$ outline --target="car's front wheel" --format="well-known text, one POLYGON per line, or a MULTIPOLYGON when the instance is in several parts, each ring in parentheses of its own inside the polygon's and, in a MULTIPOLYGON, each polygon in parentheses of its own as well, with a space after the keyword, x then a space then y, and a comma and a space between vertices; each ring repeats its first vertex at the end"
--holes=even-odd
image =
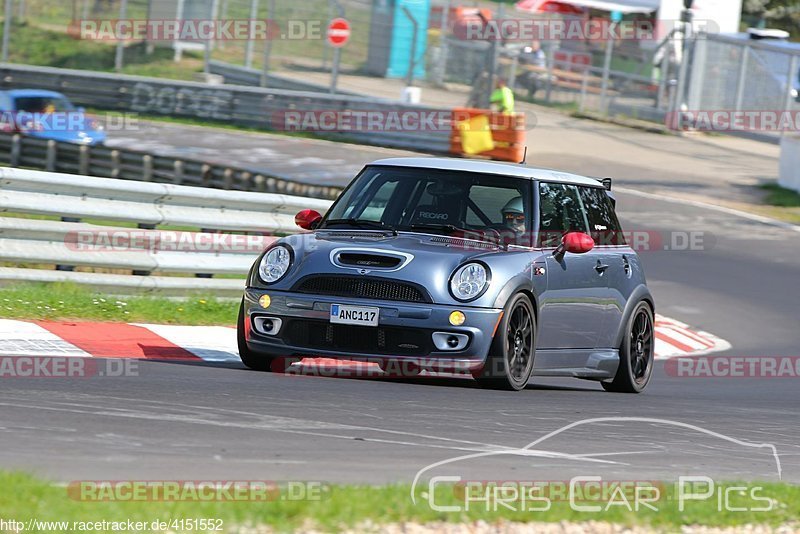
POLYGON ((602 383, 603 388, 607 391, 629 393, 641 393, 648 384, 652 376, 654 361, 654 348, 655 344, 654 319, 652 310, 647 302, 642 301, 636 306, 627 323, 625 336, 620 347, 620 362, 615 378, 611 381, 602 383))
POLYGON ((482 387, 507 390, 521 390, 525 388, 532 373, 535 356, 536 321, 532 303, 525 294, 519 293, 509 300, 504 310, 502 319, 495 335, 489 355, 483 368, 475 377, 482 387))
POLYGON ((282 358, 276 358, 272 357, 252 351, 248 348, 246 342, 244 322, 245 318, 243 301, 240 306, 237 323, 237 341, 239 356, 243 364, 247 367, 254 370, 267 372, 278 371, 277 367, 280 366, 282 358))

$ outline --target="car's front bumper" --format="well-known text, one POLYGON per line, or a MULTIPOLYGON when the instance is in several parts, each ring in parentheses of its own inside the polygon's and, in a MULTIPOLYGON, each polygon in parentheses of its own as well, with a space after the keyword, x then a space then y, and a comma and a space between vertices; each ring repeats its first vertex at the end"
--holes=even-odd
POLYGON ((324 296, 249 288, 245 291, 244 302, 245 335, 248 347, 251 351, 269 356, 302 357, 322 356, 341 359, 379 362, 397 360, 413 363, 427 369, 450 370, 478 369, 483 366, 490 349, 494 333, 503 310, 353 298, 324 296), (357 305, 380 308, 378 327, 332 325, 329 320, 331 304, 357 305), (431 338, 434 332, 459 334, 469 336, 467 346, 460 350, 439 350, 431 338), (272 336, 261 333, 254 325, 254 318, 280 318, 280 328, 272 336), (461 310, 467 318, 463 325, 453 327, 448 320, 454 310, 461 310), (263 294, 269 294, 271 302, 266 310, 258 302, 263 294))

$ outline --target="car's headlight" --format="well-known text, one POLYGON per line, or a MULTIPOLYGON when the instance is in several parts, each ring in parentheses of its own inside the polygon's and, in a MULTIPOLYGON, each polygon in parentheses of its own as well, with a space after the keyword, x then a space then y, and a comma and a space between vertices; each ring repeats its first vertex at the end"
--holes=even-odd
POLYGON ((455 271, 450 281, 450 289, 453 296, 460 301, 466 301, 475 299, 483 293, 490 281, 490 274, 487 268, 483 265, 479 263, 467 263, 455 271))
POLYGON ((259 276, 265 283, 274 283, 283 277, 290 267, 292 256, 290 249, 286 246, 278 245, 269 250, 261 259, 258 270, 259 276))

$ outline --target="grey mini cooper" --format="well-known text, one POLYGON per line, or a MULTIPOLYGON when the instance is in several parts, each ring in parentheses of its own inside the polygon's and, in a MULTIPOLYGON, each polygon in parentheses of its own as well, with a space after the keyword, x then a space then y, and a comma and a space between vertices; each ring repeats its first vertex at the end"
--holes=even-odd
POLYGON ((610 182, 555 171, 483 161, 436 158, 397 158, 377 161, 364 167, 324 216, 312 210, 302 210, 295 219, 300 227, 310 231, 278 240, 259 257, 249 274, 238 322, 239 352, 245 366, 264 371, 283 369, 292 358, 312 356, 376 362, 385 370, 399 364, 406 371, 468 372, 487 388, 523 390, 532 375, 572 377, 598 381, 609 391, 641 393, 651 379, 654 357, 654 305, 638 256, 626 242, 616 215, 610 182))

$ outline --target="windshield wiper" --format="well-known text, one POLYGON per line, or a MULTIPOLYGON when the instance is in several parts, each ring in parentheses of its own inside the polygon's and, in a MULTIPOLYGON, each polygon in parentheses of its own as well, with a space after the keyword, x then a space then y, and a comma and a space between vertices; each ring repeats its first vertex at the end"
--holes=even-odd
POLYGON ((466 232, 470 230, 462 228, 449 224, 418 223, 410 225, 410 229, 415 230, 446 230, 452 233, 460 231, 466 232))
POLYGON ((374 221, 354 218, 337 219, 333 219, 325 221, 325 228, 332 224, 346 224, 360 228, 377 229, 391 231, 395 236, 397 232, 395 229, 387 225, 381 221, 374 221))
POLYGON ((413 230, 430 230, 434 231, 439 230, 445 230, 450 233, 463 232, 464 234, 463 238, 489 243, 496 245, 503 246, 498 241, 486 236, 479 230, 472 230, 455 226, 456 225, 446 224, 419 223, 421 224, 412 224, 409 228, 413 230))

